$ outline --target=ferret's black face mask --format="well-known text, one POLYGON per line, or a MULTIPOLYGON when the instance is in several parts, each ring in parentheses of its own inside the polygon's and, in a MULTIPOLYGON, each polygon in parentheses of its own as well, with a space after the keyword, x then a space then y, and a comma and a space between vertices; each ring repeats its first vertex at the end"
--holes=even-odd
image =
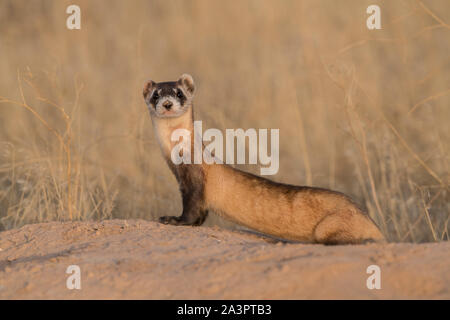
POLYGON ((193 93, 194 89, 194 84, 191 76, 187 75, 183 75, 178 81, 172 82, 167 82, 155 83, 152 81, 148 81, 144 89, 144 97, 151 115, 160 118, 165 118, 178 117, 185 113, 192 104, 193 93))

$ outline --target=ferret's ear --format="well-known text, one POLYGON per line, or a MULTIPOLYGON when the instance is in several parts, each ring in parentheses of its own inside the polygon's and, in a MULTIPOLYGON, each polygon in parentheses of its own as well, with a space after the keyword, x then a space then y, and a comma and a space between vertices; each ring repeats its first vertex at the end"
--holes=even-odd
POLYGON ((195 89, 195 84, 193 79, 191 75, 187 74, 183 74, 178 80, 177 82, 181 85, 182 85, 186 92, 188 94, 192 96, 194 95, 195 89))
POLYGON ((155 85, 155 82, 151 81, 153 80, 149 80, 145 83, 144 87, 143 92, 144 99, 146 99, 148 94, 150 93, 155 85))

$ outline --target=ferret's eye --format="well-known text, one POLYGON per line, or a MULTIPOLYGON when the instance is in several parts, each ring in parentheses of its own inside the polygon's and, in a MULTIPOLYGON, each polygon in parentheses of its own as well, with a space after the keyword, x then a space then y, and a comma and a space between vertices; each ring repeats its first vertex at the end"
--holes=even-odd
POLYGON ((152 97, 153 100, 157 100, 159 98, 159 94, 155 91, 152 97))
POLYGON ((180 99, 182 99, 184 96, 181 90, 178 90, 177 93, 177 97, 180 99))

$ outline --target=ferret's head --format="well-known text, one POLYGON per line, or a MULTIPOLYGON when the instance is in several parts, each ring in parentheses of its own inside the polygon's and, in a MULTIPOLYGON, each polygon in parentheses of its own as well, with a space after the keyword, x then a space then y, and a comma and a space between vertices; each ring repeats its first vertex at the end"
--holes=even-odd
POLYGON ((156 83, 151 80, 147 81, 144 87, 143 94, 146 103, 149 109, 151 115, 160 118, 166 118, 179 117, 191 108, 195 89, 194 81, 191 75, 187 74, 183 74, 177 81, 171 82, 164 82, 156 83))

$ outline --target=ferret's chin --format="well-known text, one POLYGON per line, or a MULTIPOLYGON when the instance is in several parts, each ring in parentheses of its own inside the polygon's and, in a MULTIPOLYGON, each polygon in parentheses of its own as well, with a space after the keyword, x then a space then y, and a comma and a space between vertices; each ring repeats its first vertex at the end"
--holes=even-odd
POLYGON ((157 112, 156 115, 159 118, 174 118, 182 116, 185 112, 186 111, 166 111, 162 112, 157 112))

